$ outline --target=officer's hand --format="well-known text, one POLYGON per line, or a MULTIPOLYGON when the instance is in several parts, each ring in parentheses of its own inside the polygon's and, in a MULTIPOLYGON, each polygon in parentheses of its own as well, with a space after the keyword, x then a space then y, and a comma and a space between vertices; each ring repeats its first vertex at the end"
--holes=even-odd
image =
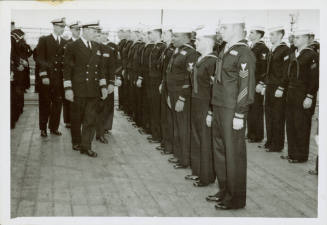
POLYGON ((45 85, 49 85, 50 83, 50 82, 49 78, 42 78, 42 84, 45 85))
POLYGON ((23 71, 24 69, 24 67, 21 63, 17 68, 18 71, 23 71))
POLYGON ((159 92, 161 95, 162 89, 162 84, 160 84, 159 87, 159 92))
POLYGON ((126 71, 125 70, 122 70, 122 75, 125 79, 126 71))
POLYGON ((283 95, 283 91, 282 91, 278 89, 277 89, 275 93, 275 97, 277 98, 281 98, 283 95))
POLYGON ((233 129, 235 130, 239 130, 243 128, 244 124, 244 120, 243 119, 235 118, 234 116, 233 121, 233 129))
POLYGON ((179 100, 178 99, 175 105, 175 110, 176 112, 180 112, 183 111, 184 103, 183 101, 179 100))
POLYGON ((167 98, 167 104, 170 109, 171 109, 171 103, 169 95, 167 98))
POLYGON ((73 102, 74 100, 74 95, 72 90, 66 90, 65 93, 65 97, 68 101, 73 102))
POLYGON ((206 123, 207 127, 211 127, 212 123, 212 115, 210 115, 208 114, 206 118, 206 123))
POLYGON ((261 84, 257 84, 256 87, 256 91, 257 93, 261 93, 262 91, 263 86, 261 84))
POLYGON ((136 83, 136 86, 139 88, 143 87, 142 86, 142 80, 140 79, 138 79, 136 83))
POLYGON ((102 95, 101 98, 102 100, 106 99, 108 94, 108 90, 106 88, 102 88, 101 91, 102 95))
POLYGON ((122 85, 122 81, 120 79, 116 79, 115 81, 115 85, 119 87, 122 85))
POLYGON ((13 81, 14 79, 14 74, 12 70, 10 73, 10 81, 13 81))
POLYGON ((114 92, 114 85, 110 84, 108 86, 108 94, 110 94, 114 92))
POLYGON ((303 105, 304 109, 308 109, 311 108, 312 104, 312 99, 307 97, 306 97, 303 103, 303 105))
POLYGON ((266 88, 267 87, 263 86, 261 91, 261 95, 265 95, 266 88))

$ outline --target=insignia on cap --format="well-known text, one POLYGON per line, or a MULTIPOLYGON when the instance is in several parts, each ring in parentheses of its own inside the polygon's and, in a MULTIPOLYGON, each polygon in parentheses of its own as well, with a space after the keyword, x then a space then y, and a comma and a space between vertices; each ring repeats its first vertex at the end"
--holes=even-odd
POLYGON ((236 56, 238 55, 238 52, 234 50, 232 50, 231 49, 230 54, 236 56))

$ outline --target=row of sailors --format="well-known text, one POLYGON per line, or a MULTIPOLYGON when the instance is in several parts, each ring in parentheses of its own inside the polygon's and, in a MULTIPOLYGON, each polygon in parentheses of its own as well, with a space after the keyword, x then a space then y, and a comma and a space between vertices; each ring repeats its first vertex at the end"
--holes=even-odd
MULTIPOLYGON (((54 25, 54 33, 39 40, 37 59, 42 86, 47 89, 38 96, 46 95, 50 104, 43 124, 47 125, 48 117, 51 134, 62 135, 58 130, 62 97, 69 101, 72 141, 73 149, 94 158, 98 154, 90 148, 95 133, 99 141, 107 143, 104 133, 108 112, 104 109, 114 101, 106 96, 113 94, 114 85, 119 86, 119 106, 130 118, 141 133, 150 134, 149 142, 162 144, 156 148, 164 154, 173 154, 169 161, 173 163, 175 169, 191 167, 192 173, 184 178, 195 181, 194 186, 207 186, 218 178, 219 190, 216 194, 207 197, 207 201, 216 201, 216 209, 233 209, 246 207, 246 155, 245 132, 248 124, 247 135, 250 142, 259 142, 263 141, 264 113, 263 104, 265 109, 267 141, 264 146, 267 152, 280 152, 284 147, 284 131, 286 118, 288 145, 288 156, 281 156, 291 163, 304 162, 308 160, 311 119, 315 108, 319 76, 319 57, 316 44, 312 42, 312 31, 298 30, 294 35, 294 51, 282 41, 285 34, 283 27, 276 27, 269 30, 269 38, 273 47, 270 51, 262 40, 266 29, 257 26, 250 30, 249 39, 252 44, 251 49, 245 37, 245 21, 222 22, 218 35, 215 29, 205 27, 197 30, 195 39, 193 30, 188 28, 176 28, 163 32, 162 28, 155 27, 149 31, 147 39, 139 30, 131 31, 127 29, 117 32, 121 41, 112 53, 99 32, 99 23, 90 23, 82 25, 83 34, 79 39, 67 43, 59 38, 66 23, 63 19, 51 21, 54 25), (148 43, 142 42, 146 38, 148 43)), ((46 129, 40 120, 41 136, 46 136, 46 129)))

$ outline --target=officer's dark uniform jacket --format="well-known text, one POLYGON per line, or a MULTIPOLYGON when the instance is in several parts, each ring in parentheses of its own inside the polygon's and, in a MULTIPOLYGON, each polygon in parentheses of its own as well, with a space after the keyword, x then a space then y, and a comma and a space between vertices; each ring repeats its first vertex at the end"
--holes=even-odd
POLYGON ((91 42, 91 50, 87 47, 86 47, 81 38, 68 45, 65 52, 64 75, 64 86, 65 90, 72 89, 74 93, 74 96, 81 97, 100 97, 100 91, 99 87, 106 87, 106 83, 103 65, 102 55, 100 45, 92 41, 91 42))
POLYGON ((278 88, 279 89, 283 91, 285 87, 281 87, 284 79, 287 74, 289 59, 290 48, 283 42, 282 42, 272 51, 269 52, 267 66, 267 71, 266 75, 265 84, 270 85, 277 86, 278 88))
POLYGON ((39 41, 37 52, 39 67, 39 74, 41 79, 48 77, 50 80, 50 87, 59 87, 61 90, 63 83, 63 74, 64 54, 67 41, 62 38, 61 37, 59 46, 57 42, 54 38, 52 34, 40 38, 39 41))
POLYGON ((163 42, 159 42, 155 44, 150 54, 149 61, 149 76, 155 78, 161 79, 160 63, 160 57, 165 49, 166 48, 166 44, 163 42))
POLYGON ((217 54, 216 52, 212 52, 199 60, 193 66, 193 71, 191 76, 192 86, 192 96, 193 98, 204 99, 208 100, 211 99, 212 84, 216 68, 217 54))
POLYGON ((297 54, 297 52, 292 53, 291 56, 290 63, 288 69, 288 75, 285 80, 283 87, 288 86, 288 88, 296 88, 298 93, 301 92, 302 96, 297 104, 302 108, 303 100, 307 97, 313 99, 314 103, 315 103, 316 96, 319 85, 319 58, 317 53, 311 48, 307 47, 302 50, 297 54))
POLYGON ((198 54, 194 48, 189 44, 185 44, 179 48, 176 48, 173 54, 167 67, 167 86, 168 92, 179 92, 179 99, 183 101, 187 97, 191 96, 191 80, 190 82, 191 65, 197 60, 198 54))
POLYGON ((255 64, 256 60, 254 55, 251 50, 245 42, 242 40, 233 45, 226 51, 221 51, 218 58, 216 67, 215 80, 213 86, 213 94, 211 103, 215 106, 224 107, 231 109, 235 109, 235 113, 242 114, 248 112, 248 106, 254 102, 255 86, 255 64))
POLYGON ((255 43, 251 49, 255 55, 256 59, 256 68, 255 70, 256 84, 260 83, 263 84, 266 73, 267 67, 267 63, 269 51, 268 47, 267 47, 263 41, 257 41, 259 42, 255 43))

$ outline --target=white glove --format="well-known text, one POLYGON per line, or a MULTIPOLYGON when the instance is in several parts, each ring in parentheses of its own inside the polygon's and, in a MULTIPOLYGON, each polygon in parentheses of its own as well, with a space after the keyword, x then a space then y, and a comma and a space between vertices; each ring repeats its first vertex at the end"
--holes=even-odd
POLYGON ((258 93, 262 93, 263 86, 261 85, 263 84, 257 84, 256 87, 256 92, 258 93))
POLYGON ((23 71, 24 70, 24 66, 20 64, 17 68, 18 71, 23 71))
POLYGON ((49 78, 42 78, 42 84, 45 85, 49 85, 50 83, 50 82, 49 78))
POLYGON ((65 93, 65 97, 68 101, 73 102, 74 98, 74 96, 73 91, 69 89, 70 90, 66 90, 65 93))
POLYGON ((106 88, 102 88, 101 91, 102 95, 101 98, 102 100, 106 99, 108 94, 108 90, 106 88))
POLYGON ((125 77, 125 70, 122 70, 122 76, 125 77))
POLYGON ((275 93, 275 97, 277 98, 281 98, 283 95, 283 91, 282 91, 278 89, 277 89, 275 93))
POLYGON ((28 66, 28 62, 26 60, 22 59, 20 59, 20 63, 25 67, 27 67, 28 66))
POLYGON ((212 123, 212 115, 210 115, 208 114, 206 118, 206 123, 207 127, 211 127, 212 123))
POLYGON ((263 86, 261 91, 261 95, 265 95, 266 88, 267 87, 263 86))
POLYGON ((235 118, 234 116, 233 121, 233 129, 235 130, 239 130, 243 128, 244 124, 244 120, 243 119, 235 118))
POLYGON ((175 110, 176 112, 180 112, 183 111, 184 103, 183 101, 179 100, 178 99, 175 105, 175 110))
POLYGON ((110 94, 114 92, 114 85, 110 84, 108 86, 108 94, 110 94))
POLYGON ((162 89, 162 82, 159 86, 159 92, 161 95, 162 89))
POLYGON ((14 79, 14 74, 12 70, 10 73, 10 81, 13 81, 14 79))
POLYGON ((167 104, 170 109, 171 109, 171 103, 169 95, 167 98, 167 104))
POLYGON ((307 97, 304 99, 303 105, 304 109, 309 109, 312 105, 312 99, 307 97))
POLYGON ((122 81, 120 79, 116 79, 115 81, 115 85, 119 87, 122 85, 122 81))
POLYGON ((136 86, 140 88, 142 87, 142 80, 140 79, 138 79, 136 83, 136 86))

